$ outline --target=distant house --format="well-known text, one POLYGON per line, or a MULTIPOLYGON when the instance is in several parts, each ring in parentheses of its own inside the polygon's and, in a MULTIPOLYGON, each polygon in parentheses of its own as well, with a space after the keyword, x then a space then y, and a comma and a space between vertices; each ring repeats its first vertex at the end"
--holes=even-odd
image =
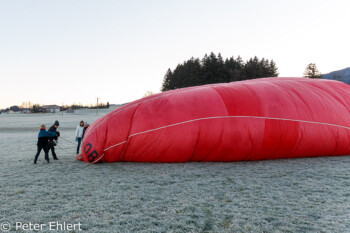
POLYGON ((28 108, 22 108, 21 111, 23 113, 31 113, 32 109, 28 108))
POLYGON ((54 105, 45 105, 40 107, 42 112, 53 113, 59 112, 61 108, 60 106, 54 105))
POLYGON ((13 110, 10 110, 6 113, 11 114, 15 113, 14 112, 13 110))
POLYGON ((69 109, 68 108, 66 112, 69 113, 74 113, 74 109, 70 108, 69 109))

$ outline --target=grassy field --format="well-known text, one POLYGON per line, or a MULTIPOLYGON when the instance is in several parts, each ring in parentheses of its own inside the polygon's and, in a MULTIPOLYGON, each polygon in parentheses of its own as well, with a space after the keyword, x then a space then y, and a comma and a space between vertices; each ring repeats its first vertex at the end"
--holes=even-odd
POLYGON ((95 111, 84 110, 62 116, 57 114, 21 115, 0 115, 0 201, 1 205, 0 222, 9 221, 14 232, 16 222, 46 224, 53 222, 81 223, 82 232, 350 232, 350 156, 250 162, 219 163, 148 164, 134 163, 95 164, 91 165, 75 160, 75 129, 80 120, 94 121, 97 117, 95 111), (38 129, 41 123, 50 126, 55 120, 59 120, 62 139, 56 148, 59 160, 46 164, 42 151, 37 165, 33 165, 38 129))

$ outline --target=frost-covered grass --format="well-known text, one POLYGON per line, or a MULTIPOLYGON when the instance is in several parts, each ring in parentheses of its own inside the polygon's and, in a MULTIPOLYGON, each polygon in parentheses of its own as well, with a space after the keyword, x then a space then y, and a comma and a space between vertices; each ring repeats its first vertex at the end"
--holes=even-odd
POLYGON ((51 160, 50 164, 44 163, 44 153, 40 155, 38 164, 34 166, 33 161, 36 150, 36 136, 41 122, 49 126, 57 119, 61 124, 60 131, 63 138, 73 142, 75 128, 80 120, 87 120, 91 123, 97 117, 94 111, 85 110, 69 115, 50 114, 44 115, 0 115, 0 200, 1 206, 0 221, 46 223, 52 221, 75 223, 81 222, 84 232, 243 232, 350 232, 350 156, 250 162, 222 163, 147 164, 129 163, 99 164, 91 165, 75 160, 75 145, 61 140, 58 145, 71 153, 57 147, 58 161, 51 160))

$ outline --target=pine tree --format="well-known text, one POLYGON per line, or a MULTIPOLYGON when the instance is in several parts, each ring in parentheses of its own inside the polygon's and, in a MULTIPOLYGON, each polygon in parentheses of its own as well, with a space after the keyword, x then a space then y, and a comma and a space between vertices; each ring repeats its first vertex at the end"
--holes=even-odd
POLYGON ((173 74, 170 68, 169 68, 166 73, 164 77, 162 86, 161 91, 166 91, 170 90, 175 89, 172 85, 173 74))
POLYGON ((267 77, 277 77, 279 76, 278 69, 275 62, 272 60, 271 60, 268 67, 268 72, 269 72, 267 77))
POLYGON ((200 85, 201 67, 200 60, 198 59, 199 58, 195 59, 192 57, 191 59, 184 63, 184 72, 182 78, 187 81, 186 82, 183 86, 184 87, 200 85))
POLYGON ((230 57, 230 58, 225 60, 225 65, 224 63, 227 73, 228 71, 228 76, 226 82, 238 81, 243 80, 243 62, 240 56, 236 59, 233 58, 235 57, 230 57))
POLYGON ((261 65, 261 61, 260 63, 259 60, 256 56, 254 58, 250 58, 246 63, 244 66, 244 70, 246 77, 246 79, 252 79, 264 77, 263 76, 261 65))

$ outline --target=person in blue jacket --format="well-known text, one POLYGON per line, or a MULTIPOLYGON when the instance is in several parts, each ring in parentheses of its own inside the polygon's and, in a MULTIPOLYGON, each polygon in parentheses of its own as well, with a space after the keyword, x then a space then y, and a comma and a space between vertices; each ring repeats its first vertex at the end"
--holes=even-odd
POLYGON ((45 125, 41 125, 40 130, 38 136, 37 149, 37 153, 35 156, 34 163, 35 165, 42 149, 43 149, 45 153, 45 159, 49 164, 49 159, 48 155, 49 149, 49 138, 57 136, 57 134, 53 132, 46 131, 46 127, 45 125))

